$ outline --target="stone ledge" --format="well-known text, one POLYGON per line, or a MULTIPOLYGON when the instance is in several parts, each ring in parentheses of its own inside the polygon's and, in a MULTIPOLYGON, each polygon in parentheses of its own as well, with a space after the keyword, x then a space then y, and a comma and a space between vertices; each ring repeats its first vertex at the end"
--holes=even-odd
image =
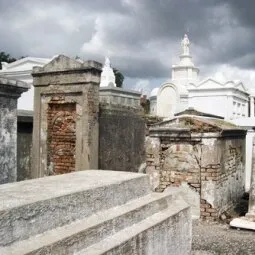
POLYGON ((233 227, 242 229, 253 230, 255 231, 255 221, 252 221, 245 217, 241 217, 243 218, 237 218, 233 219, 230 223, 230 226, 233 227))
MULTIPOLYGON (((26 90, 30 88, 30 85, 22 81, 17 80, 13 79, 9 79, 8 77, 0 76, 0 85, 12 86, 14 87, 18 87, 26 89, 26 90)), ((2 86, 0 88, 1 89, 2 86)))
POLYGON ((20 97, 22 93, 27 91, 30 87, 30 85, 24 82, 17 80, 13 79, 9 79, 8 77, 1 76, 0 79, 0 96, 1 96, 9 98, 14 98, 16 99, 20 97))

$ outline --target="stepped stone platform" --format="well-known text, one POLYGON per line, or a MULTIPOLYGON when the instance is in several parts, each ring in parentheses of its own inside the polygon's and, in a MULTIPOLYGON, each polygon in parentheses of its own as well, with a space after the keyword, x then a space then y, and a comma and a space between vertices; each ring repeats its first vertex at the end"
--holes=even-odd
POLYGON ((184 202, 176 192, 155 193, 151 191, 148 175, 143 174, 97 170, 88 170, 68 174, 41 178, 15 183, 0 185, 0 254, 9 255, 20 255, 24 254, 35 255, 57 254, 61 255, 70 254, 84 255, 103 254, 111 255, 116 254, 143 254, 147 255, 189 254, 191 250, 191 215, 189 206, 184 202))

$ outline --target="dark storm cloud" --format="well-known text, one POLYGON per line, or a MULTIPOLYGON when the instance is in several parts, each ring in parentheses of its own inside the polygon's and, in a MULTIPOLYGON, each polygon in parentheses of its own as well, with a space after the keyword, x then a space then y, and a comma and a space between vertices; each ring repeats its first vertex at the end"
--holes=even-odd
POLYGON ((129 77, 142 78, 169 76, 171 65, 179 54, 180 40, 184 33, 188 32, 192 44, 191 51, 197 65, 208 67, 223 64, 228 64, 242 68, 250 69, 255 68, 254 54, 255 50, 255 35, 254 31, 255 19, 253 13, 255 1, 223 0, 113 0, 108 1, 102 0, 65 0, 61 1, 45 0, 0 0, 0 50, 8 52, 14 56, 29 55, 41 57, 50 57, 55 54, 62 53, 72 56, 78 55, 84 58, 92 58, 103 61, 104 55, 109 55, 115 65, 129 77))

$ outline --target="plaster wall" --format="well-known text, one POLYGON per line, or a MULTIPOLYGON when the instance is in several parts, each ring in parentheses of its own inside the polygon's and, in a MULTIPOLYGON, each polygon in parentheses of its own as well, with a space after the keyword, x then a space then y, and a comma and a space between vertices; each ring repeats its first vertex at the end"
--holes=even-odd
POLYGON ((240 91, 233 91, 233 89, 226 90, 226 89, 221 90, 219 89, 207 90, 203 89, 199 90, 199 88, 196 90, 189 90, 189 106, 194 108, 197 110, 208 113, 224 117, 227 120, 232 120, 245 117, 248 117, 248 96, 240 91))
POLYGON ((159 90, 157 98, 157 115, 161 117, 169 117, 173 116, 177 109, 180 100, 178 90, 177 92, 177 87, 173 84, 166 84, 159 90))
POLYGON ((226 106, 227 102, 227 96, 219 95, 211 96, 199 96, 193 95, 195 96, 190 96, 189 101, 189 106, 199 111, 216 115, 224 117, 227 115, 227 110, 226 106))
MULTIPOLYGON (((226 139, 212 140, 204 139, 202 148, 201 175, 201 199, 205 200, 211 207, 211 209, 216 209, 213 215, 219 216, 222 213, 237 204, 244 192, 245 178, 245 139, 241 138, 234 138, 230 139, 224 138, 226 139)), ((200 212, 206 217, 209 216, 209 213, 205 207, 204 213, 200 212)))

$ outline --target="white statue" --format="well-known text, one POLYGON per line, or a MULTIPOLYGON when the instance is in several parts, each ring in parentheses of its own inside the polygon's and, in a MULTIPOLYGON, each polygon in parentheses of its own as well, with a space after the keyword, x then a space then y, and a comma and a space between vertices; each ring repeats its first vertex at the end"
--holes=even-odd
POLYGON ((183 51, 183 53, 181 54, 185 55, 189 55, 189 48, 190 42, 188 38, 187 34, 185 34, 183 40, 182 39, 181 44, 183 51))
POLYGON ((105 57, 105 62, 104 67, 110 67, 110 61, 108 57, 105 57))

